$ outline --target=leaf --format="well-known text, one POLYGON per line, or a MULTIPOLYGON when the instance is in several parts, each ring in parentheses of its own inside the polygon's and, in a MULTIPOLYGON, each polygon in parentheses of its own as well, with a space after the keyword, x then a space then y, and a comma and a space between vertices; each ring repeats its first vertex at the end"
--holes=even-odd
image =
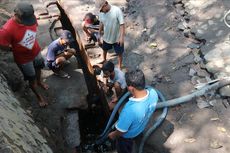
POLYGON ((148 46, 151 48, 156 48, 157 47, 157 43, 155 42, 152 43, 148 46))
POLYGON ((187 143, 192 143, 196 141, 196 139, 194 138, 187 138, 183 141, 187 143))
POLYGON ((218 118, 212 118, 209 120, 214 121, 216 121, 220 119, 218 118))
POLYGON ((222 132, 225 133, 226 131, 227 130, 223 127, 217 127, 217 130, 222 132))
POLYGON ((210 142, 210 147, 213 149, 218 149, 222 147, 224 147, 217 141, 215 140, 210 142))

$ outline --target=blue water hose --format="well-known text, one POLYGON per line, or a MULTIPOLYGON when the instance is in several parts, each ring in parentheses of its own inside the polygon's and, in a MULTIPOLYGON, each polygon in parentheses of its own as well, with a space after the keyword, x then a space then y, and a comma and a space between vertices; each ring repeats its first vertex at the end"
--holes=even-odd
MULTIPOLYGON (((148 130, 143 137, 140 144, 138 153, 143 153, 143 151, 144 145, 149 136, 153 133, 154 130, 159 127, 166 117, 167 116, 168 108, 166 107, 164 107, 162 114, 158 117, 156 121, 150 129, 148 129, 148 130)), ((165 102, 165 99, 161 92, 158 90, 156 90, 158 95, 160 99, 160 102, 165 102)))
POLYGON ((125 102, 127 102, 124 100, 130 96, 130 92, 125 93, 121 98, 120 98, 118 102, 115 106, 112 113, 106 126, 106 127, 103 132, 98 138, 96 141, 96 145, 102 144, 107 138, 108 134, 111 130, 112 129, 111 127, 111 123, 112 125, 115 116, 121 105, 125 102))

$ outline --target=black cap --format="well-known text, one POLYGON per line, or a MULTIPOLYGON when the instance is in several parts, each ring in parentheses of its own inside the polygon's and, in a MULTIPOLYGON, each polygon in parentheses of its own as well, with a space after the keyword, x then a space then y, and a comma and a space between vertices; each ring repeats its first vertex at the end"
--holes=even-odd
POLYGON ((34 14, 34 9, 32 5, 28 3, 22 2, 21 2, 17 4, 14 10, 15 14, 20 18, 22 24, 27 25, 34 25, 36 22, 36 18, 34 14))
POLYGON ((63 30, 62 34, 61 34, 60 38, 64 39, 66 42, 70 43, 74 41, 74 40, 70 31, 68 30, 63 30))

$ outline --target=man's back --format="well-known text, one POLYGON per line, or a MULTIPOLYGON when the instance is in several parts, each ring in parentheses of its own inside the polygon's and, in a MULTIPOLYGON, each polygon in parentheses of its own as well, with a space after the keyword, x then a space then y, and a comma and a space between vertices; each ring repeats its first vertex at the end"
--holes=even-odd
POLYGON ((133 138, 140 134, 143 131, 147 124, 150 117, 154 111, 158 100, 158 96, 155 90, 151 88, 152 89, 147 89, 147 94, 145 97, 141 98, 132 98, 134 97, 129 98, 129 100, 125 105, 120 114, 119 119, 116 125, 116 128, 122 130, 120 131, 124 132, 126 133, 122 136, 125 138, 133 138))
POLYGON ((30 25, 32 26, 27 26, 18 23, 12 18, 8 20, 0 31, 1 36, 0 39, 0 45, 9 46, 9 44, 12 48, 13 53, 16 63, 23 64, 33 60, 37 55, 40 51, 40 47, 36 39, 37 25, 38 24, 30 25))

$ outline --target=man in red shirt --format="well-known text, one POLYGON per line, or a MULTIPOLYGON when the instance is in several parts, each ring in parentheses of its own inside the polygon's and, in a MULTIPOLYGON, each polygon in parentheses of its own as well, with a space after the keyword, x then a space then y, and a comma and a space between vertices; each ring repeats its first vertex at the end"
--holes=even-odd
POLYGON ((7 21, 0 30, 0 48, 4 50, 12 51, 13 53, 14 59, 19 68, 24 76, 24 80, 28 80, 30 87, 37 97, 40 106, 43 107, 48 104, 41 95, 38 91, 37 86, 38 85, 44 89, 48 89, 48 85, 44 84, 41 80, 41 70, 44 66, 44 60, 41 55, 40 50, 41 50, 37 40, 36 41, 37 27, 37 23, 36 18, 34 14, 34 10, 32 5, 28 3, 18 3, 14 10, 14 16, 7 21))

